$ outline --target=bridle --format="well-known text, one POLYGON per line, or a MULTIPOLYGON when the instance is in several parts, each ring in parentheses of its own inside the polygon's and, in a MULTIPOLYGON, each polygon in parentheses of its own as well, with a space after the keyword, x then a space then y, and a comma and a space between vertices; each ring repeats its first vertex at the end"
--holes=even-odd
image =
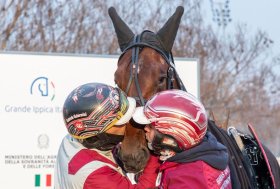
POLYGON ((179 85, 179 89, 186 91, 186 89, 179 76, 176 70, 172 53, 170 52, 167 54, 161 49, 157 47, 146 42, 142 42, 141 39, 143 33, 148 32, 152 32, 148 30, 144 30, 140 35, 136 35, 134 36, 133 43, 126 48, 125 49, 120 56, 119 61, 123 55, 130 49, 132 49, 132 60, 130 66, 130 75, 128 83, 126 87, 125 93, 127 94, 131 86, 133 80, 134 80, 136 88, 138 95, 138 97, 134 97, 136 100, 138 104, 140 100, 140 106, 144 106, 147 100, 143 98, 142 92, 139 84, 137 71, 138 69, 138 63, 139 53, 141 49, 145 47, 149 47, 155 50, 161 54, 161 55, 165 60, 165 62, 169 65, 166 76, 167 82, 166 90, 167 89, 173 89, 174 87, 173 83, 175 79, 179 85))

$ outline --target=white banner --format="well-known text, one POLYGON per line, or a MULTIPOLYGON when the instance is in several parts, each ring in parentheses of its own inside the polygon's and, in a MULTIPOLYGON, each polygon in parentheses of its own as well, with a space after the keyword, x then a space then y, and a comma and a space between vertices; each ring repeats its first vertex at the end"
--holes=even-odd
MULTIPOLYGON (((1 89, 0 98, 1 137, 0 138, 0 173, 1 177, 0 188, 6 188, 10 189, 23 188, 29 189, 34 188, 53 188, 53 170, 57 152, 61 141, 67 132, 62 117, 62 108, 65 98, 73 89, 82 84, 93 82, 99 82, 109 84, 115 87, 114 80, 114 73, 117 67, 117 56, 80 56, 48 55, 14 54, 0 54, 0 85, 1 89)), ((199 96, 199 69, 197 61, 193 59, 175 59, 176 68, 180 76, 188 91, 192 93, 196 96, 199 96)))

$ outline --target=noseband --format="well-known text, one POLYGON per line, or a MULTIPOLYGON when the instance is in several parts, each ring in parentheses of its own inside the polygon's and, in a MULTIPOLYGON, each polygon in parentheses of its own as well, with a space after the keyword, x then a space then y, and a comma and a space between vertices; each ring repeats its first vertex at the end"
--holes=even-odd
POLYGON ((139 100, 141 106, 144 106, 147 100, 143 97, 141 89, 139 84, 137 71, 138 69, 138 64, 139 52, 142 48, 147 47, 149 47, 157 51, 165 60, 169 67, 168 68, 166 76, 167 80, 167 85, 166 89, 173 89, 174 87, 173 83, 175 79, 179 85, 179 89, 186 91, 186 89, 179 76, 176 71, 173 56, 171 52, 167 54, 161 49, 157 47, 146 42, 141 42, 141 38, 144 32, 150 32, 152 31, 145 30, 139 35, 135 35, 133 41, 133 43, 126 48, 121 55, 119 59, 130 49, 132 49, 132 60, 130 66, 130 75, 128 83, 125 90, 126 94, 127 94, 129 90, 133 80, 134 80, 138 95, 138 97, 134 97, 139 105, 139 100))

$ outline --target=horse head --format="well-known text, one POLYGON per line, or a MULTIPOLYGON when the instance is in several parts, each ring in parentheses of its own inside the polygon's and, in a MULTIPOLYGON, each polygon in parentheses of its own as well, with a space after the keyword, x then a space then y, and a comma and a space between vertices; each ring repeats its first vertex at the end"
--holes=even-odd
MULTIPOLYGON (((119 45, 122 52, 121 56, 119 57, 117 69, 115 72, 115 82, 127 95, 135 98, 138 106, 143 106, 148 99, 157 92, 172 88, 176 88, 185 89, 176 71, 171 50, 175 39, 182 15, 184 11, 183 7, 179 6, 173 14, 159 31, 155 33, 151 31, 145 30, 140 35, 135 35, 132 31, 119 16, 113 6, 109 10, 109 14, 112 20, 118 40, 119 45)), ((123 163, 127 172, 136 172, 140 171, 144 168, 149 157, 149 152, 145 138, 145 131, 131 120, 127 125, 124 139, 120 147, 119 154, 120 159, 123 163)))

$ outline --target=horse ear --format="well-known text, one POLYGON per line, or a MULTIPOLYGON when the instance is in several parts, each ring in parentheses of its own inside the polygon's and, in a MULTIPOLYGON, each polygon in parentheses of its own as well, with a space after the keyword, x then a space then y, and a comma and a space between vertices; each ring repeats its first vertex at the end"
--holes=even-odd
POLYGON ((108 10, 108 12, 114 26, 116 34, 117 34, 118 41, 121 51, 122 51, 126 48, 128 44, 131 40, 133 38, 134 34, 131 30, 126 24, 119 16, 116 11, 114 7, 110 7, 108 10))
POLYGON ((182 6, 178 6, 175 12, 168 20, 165 24, 157 33, 157 35, 160 39, 164 46, 167 51, 170 52, 173 46, 174 41, 179 27, 180 21, 184 11, 184 9, 182 6))

